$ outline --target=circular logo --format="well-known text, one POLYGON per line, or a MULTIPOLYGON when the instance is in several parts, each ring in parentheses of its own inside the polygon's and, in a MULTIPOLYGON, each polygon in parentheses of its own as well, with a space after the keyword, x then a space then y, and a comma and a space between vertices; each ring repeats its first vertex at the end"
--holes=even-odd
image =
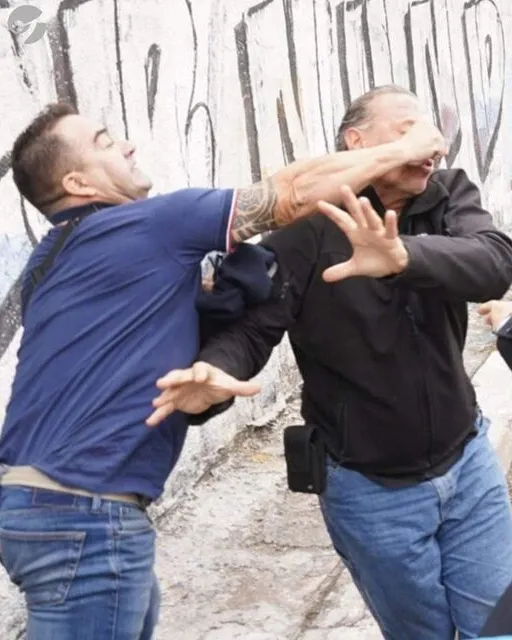
POLYGON ((24 40, 24 44, 31 44, 36 42, 42 38, 46 32, 47 24, 37 21, 43 12, 38 7, 27 5, 21 5, 13 10, 9 16, 7 23, 8 28, 14 35, 19 36, 28 31, 31 27, 32 23, 36 21, 33 25, 33 29, 29 36, 24 40))

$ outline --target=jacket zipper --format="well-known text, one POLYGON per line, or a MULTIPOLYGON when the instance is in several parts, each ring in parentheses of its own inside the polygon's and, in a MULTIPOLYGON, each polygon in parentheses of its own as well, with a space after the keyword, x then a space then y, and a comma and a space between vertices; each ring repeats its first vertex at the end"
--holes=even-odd
MULTIPOLYGON (((426 460, 428 469, 432 466, 431 460, 432 442, 433 438, 432 427, 432 420, 429 389, 423 359, 420 341, 420 334, 418 326, 412 310, 408 303, 405 309, 412 327, 420 371, 421 381, 421 396, 419 404, 419 408, 421 412, 422 422, 424 423, 428 437, 426 460)), ((414 235, 412 227, 412 220, 404 215, 407 212, 404 210, 399 224, 401 233, 404 232, 409 235, 414 235)))
POLYGON ((428 468, 431 464, 432 434, 431 421, 431 416, 428 385, 424 371, 424 366, 420 344, 420 339, 419 330, 411 308, 407 304, 406 311, 412 326, 418 359, 421 379, 421 398, 419 403, 421 412, 422 421, 425 425, 428 436, 427 454, 428 468))

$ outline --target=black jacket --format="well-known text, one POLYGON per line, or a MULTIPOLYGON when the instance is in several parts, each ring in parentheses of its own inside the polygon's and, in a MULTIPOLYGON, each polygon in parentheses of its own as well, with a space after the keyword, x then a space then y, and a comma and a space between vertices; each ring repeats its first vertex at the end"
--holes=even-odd
MULTIPOLYGON (((467 330, 467 301, 479 302, 502 297, 512 281, 512 241, 494 227, 490 214, 482 209, 478 189, 461 170, 446 170, 435 173, 426 191, 411 201, 400 217, 400 232, 410 256, 409 267, 399 276, 384 279, 356 278, 327 285, 320 276, 325 268, 350 258, 351 247, 345 235, 320 213, 272 234, 262 243, 277 254, 280 298, 247 311, 243 319, 207 343, 198 357, 242 379, 250 379, 262 368, 287 329, 303 380, 302 411, 306 422, 320 425, 332 455, 346 466, 371 476, 408 481, 415 481, 441 474, 456 458, 473 432, 476 407, 475 393, 464 369, 462 355, 467 330)), ((382 206, 372 188, 364 192, 382 215, 382 206)))

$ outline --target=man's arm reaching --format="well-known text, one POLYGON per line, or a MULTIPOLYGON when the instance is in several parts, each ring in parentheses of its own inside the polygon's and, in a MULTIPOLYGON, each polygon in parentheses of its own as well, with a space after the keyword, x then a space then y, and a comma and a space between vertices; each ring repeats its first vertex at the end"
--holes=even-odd
POLYGON ((230 238, 233 244, 242 242, 265 231, 272 230, 315 212, 319 200, 341 204, 340 187, 347 184, 356 194, 377 178, 404 164, 426 160, 446 153, 445 143, 440 131, 430 123, 421 121, 411 126, 404 136, 395 142, 371 148, 339 152, 317 158, 292 163, 269 178, 246 188, 237 189, 233 220, 231 225, 230 238))
POLYGON ((172 371, 156 382, 161 394, 153 401, 154 411, 147 422, 148 426, 156 426, 173 412, 178 410, 188 414, 203 414, 215 405, 222 405, 200 418, 201 423, 227 409, 232 403, 233 397, 255 395, 260 389, 256 383, 247 381, 262 369, 269 359, 273 349, 281 340, 286 330, 293 322, 292 296, 288 291, 286 299, 278 299, 255 307, 247 312, 244 318, 208 341, 199 354, 197 362, 188 369, 172 371))
POLYGON ((311 220, 305 219, 275 233, 266 244, 276 255, 278 267, 275 277, 275 287, 279 294, 271 300, 247 310, 243 318, 209 340, 200 352, 196 364, 189 369, 172 371, 156 383, 161 392, 154 402, 155 410, 146 423, 150 426, 155 426, 173 412, 178 410, 190 414, 202 414, 214 405, 222 405, 221 410, 227 408, 231 399, 236 396, 254 395, 260 388, 252 382, 245 382, 256 375, 266 364, 274 348, 281 340, 287 329, 293 325, 302 305, 302 300, 318 258, 320 246, 320 230, 311 220))

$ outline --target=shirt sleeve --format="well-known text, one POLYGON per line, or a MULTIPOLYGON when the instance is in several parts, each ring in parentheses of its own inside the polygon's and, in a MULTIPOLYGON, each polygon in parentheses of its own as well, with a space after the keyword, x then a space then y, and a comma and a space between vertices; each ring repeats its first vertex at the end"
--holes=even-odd
POLYGON ((191 188, 156 197, 152 219, 157 237, 166 247, 171 256, 185 267, 196 265, 211 251, 230 252, 230 236, 236 197, 234 189, 209 189, 191 188))

